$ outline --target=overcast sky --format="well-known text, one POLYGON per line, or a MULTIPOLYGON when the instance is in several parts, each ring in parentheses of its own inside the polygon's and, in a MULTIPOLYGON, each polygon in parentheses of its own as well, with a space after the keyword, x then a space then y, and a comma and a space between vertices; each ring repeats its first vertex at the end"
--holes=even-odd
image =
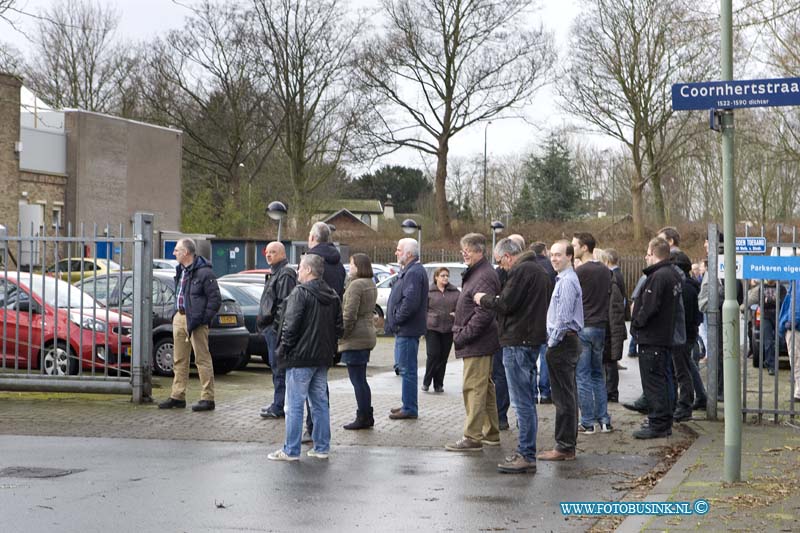
MULTIPOLYGON (((535 146, 553 129, 566 125, 571 120, 559 111, 552 88, 545 88, 535 95, 535 104, 525 110, 527 121, 520 119, 495 120, 488 128, 487 141, 489 157, 524 152, 535 146)), ((148 40, 173 28, 180 27, 189 10, 181 4, 193 2, 189 0, 98 0, 101 4, 114 5, 122 14, 119 30, 120 36, 127 39, 148 40)), ((538 16, 547 28, 555 33, 560 56, 563 60, 570 26, 578 12, 578 0, 543 0, 538 16)), ((483 153, 484 125, 479 125, 460 133, 451 142, 451 154, 457 156, 470 156, 483 153)), ((0 40, 9 42, 25 52, 28 47, 25 37, 0 20, 0 40)), ((18 9, 26 13, 35 14, 49 4, 50 0, 19 0, 18 9)), ((20 28, 29 33, 34 28, 36 20, 31 16, 9 13, 20 28)), ((412 166, 423 166, 423 161, 414 152, 394 156, 397 161, 412 166)), ((584 137, 585 141, 605 147, 612 142, 599 136, 584 137)), ((378 7, 378 0, 353 0, 355 4, 378 7)))

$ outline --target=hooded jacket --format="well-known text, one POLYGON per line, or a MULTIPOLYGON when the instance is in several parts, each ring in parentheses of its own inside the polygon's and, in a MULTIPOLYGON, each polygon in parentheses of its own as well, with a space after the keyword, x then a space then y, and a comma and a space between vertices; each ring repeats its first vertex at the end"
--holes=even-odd
POLYGON ((187 323, 187 328, 189 335, 196 329, 203 325, 210 326, 221 306, 222 301, 217 281, 212 269, 212 265, 201 256, 196 256, 193 263, 188 268, 180 264, 176 267, 175 281, 176 285, 176 304, 181 284, 181 276, 187 277, 183 284, 183 300, 187 323))
POLYGON ((520 254, 513 267, 508 272, 506 284, 498 296, 484 295, 481 300, 481 307, 497 312, 497 321, 499 325, 499 342, 503 347, 519 346, 537 347, 547 342, 546 321, 547 311, 553 287, 548 274, 540 265, 531 251, 520 254))
POLYGON ((307 253, 321 256, 324 260, 324 270, 322 278, 328 285, 328 286, 334 290, 341 300, 344 294, 344 287, 346 276, 346 272, 341 261, 341 256, 339 252, 333 244, 329 242, 319 243, 309 250, 307 253))
POLYGON ((337 346, 337 340, 343 333, 341 303, 337 294, 321 279, 313 279, 296 287, 288 297, 280 327, 277 354, 279 368, 312 367, 331 366, 337 346))
POLYGON ((288 267, 288 261, 284 259, 271 267, 271 273, 265 276, 265 286, 261 296, 257 320, 257 324, 260 330, 265 330, 270 326, 277 332, 279 322, 288 296, 297 284, 297 274, 293 269, 288 267))
POLYGON ((639 295, 635 302, 632 317, 631 330, 636 338, 637 344, 664 347, 674 346, 675 310, 682 292, 682 281, 669 260, 664 260, 647 267, 642 271, 647 277, 639 295))

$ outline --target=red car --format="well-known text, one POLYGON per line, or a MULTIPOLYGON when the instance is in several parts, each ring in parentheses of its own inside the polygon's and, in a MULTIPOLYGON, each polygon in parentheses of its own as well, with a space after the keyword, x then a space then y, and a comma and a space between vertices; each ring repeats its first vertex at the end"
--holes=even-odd
POLYGON ((49 375, 72 375, 93 372, 103 374, 107 367, 109 375, 129 374, 132 319, 126 315, 121 315, 99 305, 88 295, 62 280, 37 274, 10 272, 6 274, 0 273, 0 370, 16 369, 29 371, 36 370, 49 375))

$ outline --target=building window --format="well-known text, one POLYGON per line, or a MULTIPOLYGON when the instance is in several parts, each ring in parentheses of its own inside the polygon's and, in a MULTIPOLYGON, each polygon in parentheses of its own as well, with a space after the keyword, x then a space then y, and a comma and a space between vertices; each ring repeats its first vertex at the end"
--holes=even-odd
POLYGON ((62 218, 61 220, 62 212, 62 206, 54 206, 51 211, 52 220, 51 223, 53 227, 62 227, 62 218))
POLYGON ((369 226, 371 225, 371 218, 370 214, 363 214, 360 216, 360 220, 365 224, 369 226))

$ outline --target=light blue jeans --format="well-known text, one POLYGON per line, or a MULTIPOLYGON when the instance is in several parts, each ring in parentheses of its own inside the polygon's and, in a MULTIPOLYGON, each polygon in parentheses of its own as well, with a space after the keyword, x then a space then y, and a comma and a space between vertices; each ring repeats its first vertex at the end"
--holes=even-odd
POLYGON ((538 419, 535 398, 535 391, 537 376, 536 364, 539 348, 523 346, 503 347, 503 359, 511 404, 515 410, 519 426, 519 439, 518 452, 530 462, 536 462, 536 440, 538 424, 538 419))
POLYGON ((330 418, 327 394, 327 380, 328 366, 316 367, 290 368, 286 369, 286 390, 285 417, 286 435, 283 450, 288 456, 297 457, 301 454, 301 440, 303 428, 303 415, 306 398, 308 398, 313 422, 312 437, 315 451, 327 453, 330 447, 330 418))
POLYGON ((418 358, 419 337, 396 336, 395 341, 395 360, 399 366, 402 379, 402 410, 409 414, 418 415, 418 358))
POLYGON ((578 334, 582 350, 577 363, 576 374, 580 412, 580 423, 588 427, 598 423, 610 424, 610 417, 607 410, 607 393, 603 361, 603 350, 605 338, 605 328, 599 327, 584 327, 578 334))

